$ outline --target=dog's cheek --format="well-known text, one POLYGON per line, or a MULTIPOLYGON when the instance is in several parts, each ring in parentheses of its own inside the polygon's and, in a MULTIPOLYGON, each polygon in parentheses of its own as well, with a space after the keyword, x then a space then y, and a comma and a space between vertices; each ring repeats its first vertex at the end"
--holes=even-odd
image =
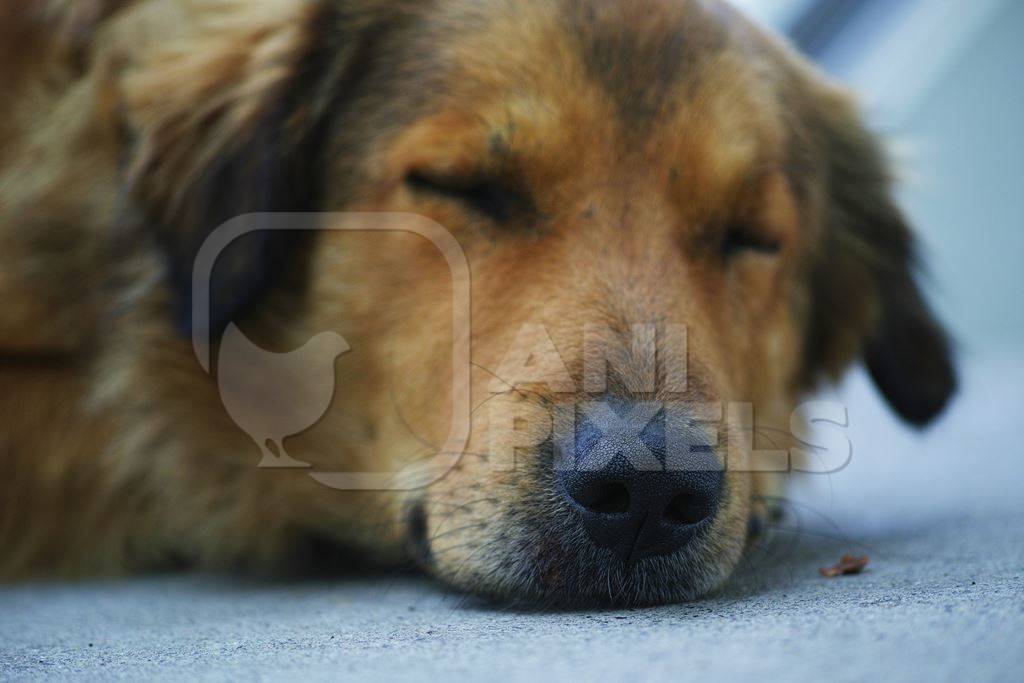
POLYGON ((474 415, 472 434, 465 452, 453 463, 447 473, 427 489, 424 506, 427 512, 426 541, 429 547, 430 571, 445 582, 471 593, 507 597, 518 574, 511 568, 517 566, 533 570, 531 549, 522 545, 530 535, 527 530, 546 526, 549 513, 531 502, 541 498, 546 483, 536 474, 540 465, 535 457, 515 448, 515 439, 502 430, 492 434, 491 428, 505 417, 519 415, 522 401, 508 400, 510 396, 500 395, 487 401, 474 415))
POLYGON ((730 575, 738 562, 745 546, 748 523, 751 515, 756 488, 754 476, 752 472, 730 469, 726 474, 726 498, 711 533, 716 547, 716 556, 710 559, 720 568, 723 580, 730 575))
POLYGON ((447 583, 472 592, 480 592, 486 589, 487 584, 484 578, 493 568, 488 566, 495 554, 500 554, 503 549, 499 547, 501 519, 494 506, 480 488, 459 485, 465 479, 463 471, 453 471, 443 481, 429 488, 424 506, 426 513, 423 536, 419 541, 422 555, 428 559, 427 570, 447 583))

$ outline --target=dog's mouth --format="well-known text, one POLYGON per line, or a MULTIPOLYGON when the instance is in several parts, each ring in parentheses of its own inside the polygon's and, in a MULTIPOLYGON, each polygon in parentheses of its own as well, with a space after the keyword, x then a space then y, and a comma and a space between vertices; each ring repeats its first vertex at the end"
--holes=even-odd
POLYGON ((627 563, 611 550, 598 547, 580 534, 578 524, 568 512, 564 517, 527 529, 511 527, 490 536, 449 542, 442 538, 432 542, 428 535, 430 524, 426 517, 426 505, 418 504, 410 515, 409 538, 415 561, 429 573, 457 590, 471 593, 496 604, 531 609, 558 609, 640 607, 689 601, 704 595, 721 581, 723 571, 716 562, 706 560, 713 549, 710 526, 698 532, 690 544, 675 554, 647 557, 627 563))
POLYGON ((684 602, 700 598, 719 585, 730 572, 738 553, 731 553, 716 519, 703 520, 692 532, 684 545, 673 551, 624 558, 615 548, 598 546, 587 532, 578 512, 555 496, 538 494, 527 500, 494 508, 480 516, 478 509, 470 505, 458 519, 452 519, 451 507, 424 499, 411 506, 407 518, 410 553, 417 564, 445 584, 499 605, 527 609, 629 608, 684 602))
POLYGON ((413 504, 409 510, 407 523, 409 551, 414 561, 422 567, 429 569, 433 563, 430 539, 428 535, 428 521, 425 501, 420 500, 413 504))

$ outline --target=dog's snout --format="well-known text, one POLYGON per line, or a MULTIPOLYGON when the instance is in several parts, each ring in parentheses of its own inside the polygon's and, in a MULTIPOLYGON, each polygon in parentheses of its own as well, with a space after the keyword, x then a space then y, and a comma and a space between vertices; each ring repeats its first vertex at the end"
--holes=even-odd
POLYGON ((683 409, 610 399, 578 409, 573 438, 562 441, 558 470, 558 480, 562 495, 578 515, 589 537, 595 545, 611 550, 628 564, 646 557, 670 555, 682 549, 713 520, 721 494, 723 472, 706 434, 683 409))

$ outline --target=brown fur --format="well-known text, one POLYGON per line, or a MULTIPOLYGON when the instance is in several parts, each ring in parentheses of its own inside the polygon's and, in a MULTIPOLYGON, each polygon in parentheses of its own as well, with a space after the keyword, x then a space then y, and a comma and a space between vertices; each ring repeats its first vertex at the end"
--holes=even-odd
MULTIPOLYGON (((629 573, 578 539, 570 512, 551 501, 551 464, 540 451, 518 453, 516 467, 493 468, 488 421, 572 399, 541 384, 493 396, 488 388, 524 323, 543 323, 577 387, 584 370, 583 326, 602 323, 609 349, 626 341, 632 323, 686 324, 689 337, 689 401, 754 403, 759 431, 787 428, 800 398, 862 356, 895 409, 917 424, 935 417, 954 388, 947 343, 915 287, 912 238, 893 202, 885 158, 849 100, 787 48, 716 0, 433 0, 96 1, 25 9, 21 2, 0 4, 1 73, 16 94, 0 122, 0 452, 8 476, 0 484, 0 576, 11 578, 136 571, 180 561, 207 567, 281 568, 319 538, 387 563, 415 557, 443 581, 480 594, 555 603, 658 602, 696 597, 723 583, 740 558, 749 521, 779 489, 779 477, 745 472, 742 462, 728 462, 725 498, 711 531, 678 557, 649 559, 629 573), (343 211, 417 212, 445 225, 461 244, 473 272, 473 429, 467 452, 449 475, 423 491, 342 492, 320 485, 303 471, 258 469, 258 450, 224 413, 215 381, 203 372, 176 322, 187 316, 191 261, 205 238, 219 223, 247 211, 343 211), (452 176, 471 176, 501 187, 503 203, 494 218, 429 185, 452 176), (720 244, 738 227, 781 250, 724 258, 720 244)), ((215 284, 214 306, 267 348, 296 348, 317 331, 338 330, 355 348, 356 364, 340 365, 338 394, 326 418, 291 443, 319 471, 393 469, 436 452, 445 436, 452 306, 444 260, 419 237, 328 232, 295 239, 240 240, 215 284)), ((620 386, 645 372, 638 355, 625 352, 620 386)))

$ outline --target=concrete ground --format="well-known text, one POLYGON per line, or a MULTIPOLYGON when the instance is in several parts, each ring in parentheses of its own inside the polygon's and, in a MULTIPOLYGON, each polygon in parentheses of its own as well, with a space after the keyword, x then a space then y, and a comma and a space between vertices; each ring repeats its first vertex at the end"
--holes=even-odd
POLYGON ((841 473, 809 478, 795 487, 787 516, 766 543, 755 550, 735 580, 720 595, 692 604, 633 611, 563 614, 525 614, 489 609, 413 576, 385 576, 327 583, 257 584, 220 577, 170 577, 84 585, 28 586, 0 590, 0 679, 79 678, 235 679, 240 677, 431 681, 456 679, 547 680, 744 680, 740 676, 799 681, 926 680, 1021 681, 1024 652, 1024 458, 1019 442, 1020 406, 1024 404, 1024 359, 969 361, 964 394, 947 418, 925 437, 908 433, 887 416, 861 375, 854 378, 840 396, 848 406, 853 459, 841 473), (827 580, 816 571, 850 551, 871 555, 871 566, 863 575, 827 580))

